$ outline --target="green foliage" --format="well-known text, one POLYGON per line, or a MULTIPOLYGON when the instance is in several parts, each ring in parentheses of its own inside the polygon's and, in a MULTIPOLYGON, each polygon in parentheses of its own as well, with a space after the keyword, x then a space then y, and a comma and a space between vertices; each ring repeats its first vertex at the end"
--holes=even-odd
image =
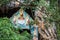
POLYGON ((28 40, 32 39, 28 37, 31 37, 29 33, 28 35, 28 32, 27 32, 20 34, 18 33, 18 29, 16 30, 8 18, 0 18, 0 40, 28 40), (23 34, 23 35, 22 36, 22 34, 23 34))
POLYGON ((26 39, 30 40, 28 39, 32 40, 32 38, 30 34, 28 33, 26 32, 28 31, 24 31, 24 32, 20 34, 24 36, 29 38, 26 39))
POLYGON ((12 0, 0 0, 0 6, 5 5, 11 1, 12 0))
POLYGON ((48 3, 44 0, 40 0, 38 6, 48 7, 49 5, 49 3, 48 3))

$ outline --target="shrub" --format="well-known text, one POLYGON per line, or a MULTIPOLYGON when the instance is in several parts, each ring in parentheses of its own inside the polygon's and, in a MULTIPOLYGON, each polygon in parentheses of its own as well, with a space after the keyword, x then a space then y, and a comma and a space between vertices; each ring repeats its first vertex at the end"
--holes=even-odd
POLYGON ((23 33, 22 34, 17 33, 19 31, 15 29, 11 22, 10 21, 8 18, 0 18, 0 40, 30 40, 30 38, 29 37, 31 37, 30 34, 28 34, 28 32, 25 32, 25 34, 23 33), (23 36, 22 34, 24 34, 23 36), (26 34, 27 33, 27 34, 26 34), (28 34, 28 35, 27 35, 28 34), (25 35, 26 35, 26 36, 25 35))

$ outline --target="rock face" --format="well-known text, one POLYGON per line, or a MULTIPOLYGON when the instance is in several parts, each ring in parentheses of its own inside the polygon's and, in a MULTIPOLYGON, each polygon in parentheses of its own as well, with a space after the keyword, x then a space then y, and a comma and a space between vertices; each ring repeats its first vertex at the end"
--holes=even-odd
POLYGON ((17 7, 28 5, 30 5, 30 3, 34 0, 14 0, 10 1, 10 2, 11 3, 7 4, 7 6, 12 8, 17 7))
MULTIPOLYGON (((13 1, 9 1, 11 2, 7 4, 2 6, 1 8, 0 6, 0 13, 1 11, 0 16, 2 17, 3 16, 3 17, 8 16, 6 17, 11 17, 11 15, 13 15, 16 11, 20 9, 20 6, 26 6, 26 5, 24 2, 24 0, 11 0, 13 1), (1 16, 1 15, 2 15, 2 16, 1 16)), ((25 1, 29 1, 27 4, 28 5, 30 5, 30 2, 32 2, 34 0, 27 0, 25 1)), ((30 10, 31 11, 30 9, 26 9, 29 10, 29 12, 28 10, 29 14, 31 14, 30 10)))
MULTIPOLYGON (((35 20, 37 20, 38 21, 38 24, 37 25, 38 25, 38 30, 40 35, 40 40, 57 40, 57 36, 56 36, 56 27, 54 22, 51 22, 51 23, 49 21, 46 20, 47 17, 49 17, 49 15, 46 14, 46 7, 40 5, 39 7, 37 7, 37 9, 35 10, 35 20)), ((49 4, 49 3, 48 3, 49 4)), ((49 6, 49 5, 48 6, 49 6)))
POLYGON ((44 10, 45 12, 45 10, 44 6, 42 11, 42 7, 41 10, 36 10, 35 13, 35 20, 39 21, 38 22, 37 26, 38 24, 38 29, 40 36, 40 40, 57 40, 56 37, 57 39, 56 34, 56 27, 54 22, 50 23, 43 18, 49 17, 45 14, 44 10))

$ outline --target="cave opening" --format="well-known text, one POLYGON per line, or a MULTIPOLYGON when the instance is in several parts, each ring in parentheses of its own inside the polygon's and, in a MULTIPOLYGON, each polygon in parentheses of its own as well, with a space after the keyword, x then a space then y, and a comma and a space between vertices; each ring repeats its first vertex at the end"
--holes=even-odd
MULTIPOLYGON (((14 14, 21 8, 17 7, 19 8, 8 9, 8 10, 5 9, 3 13, 1 10, 0 8, 0 17, 8 17, 9 18, 13 16, 13 14, 14 14)), ((27 12, 33 20, 34 19, 33 15, 34 17, 34 11, 32 16, 32 11, 29 7, 29 9, 26 9, 25 12, 27 12)))

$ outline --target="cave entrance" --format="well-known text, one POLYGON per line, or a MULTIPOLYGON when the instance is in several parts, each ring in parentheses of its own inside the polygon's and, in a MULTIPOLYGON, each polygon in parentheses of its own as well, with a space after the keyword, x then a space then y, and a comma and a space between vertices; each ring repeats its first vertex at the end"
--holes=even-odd
MULTIPOLYGON (((9 18, 14 14, 21 8, 18 7, 16 8, 9 9, 11 8, 7 9, 9 10, 5 9, 4 8, 4 12, 0 10, 0 17, 8 17, 9 18)), ((34 19, 33 15, 34 17, 34 11, 32 14, 32 10, 29 8, 30 9, 26 9, 25 12, 27 12, 30 16, 30 17, 34 19)))

